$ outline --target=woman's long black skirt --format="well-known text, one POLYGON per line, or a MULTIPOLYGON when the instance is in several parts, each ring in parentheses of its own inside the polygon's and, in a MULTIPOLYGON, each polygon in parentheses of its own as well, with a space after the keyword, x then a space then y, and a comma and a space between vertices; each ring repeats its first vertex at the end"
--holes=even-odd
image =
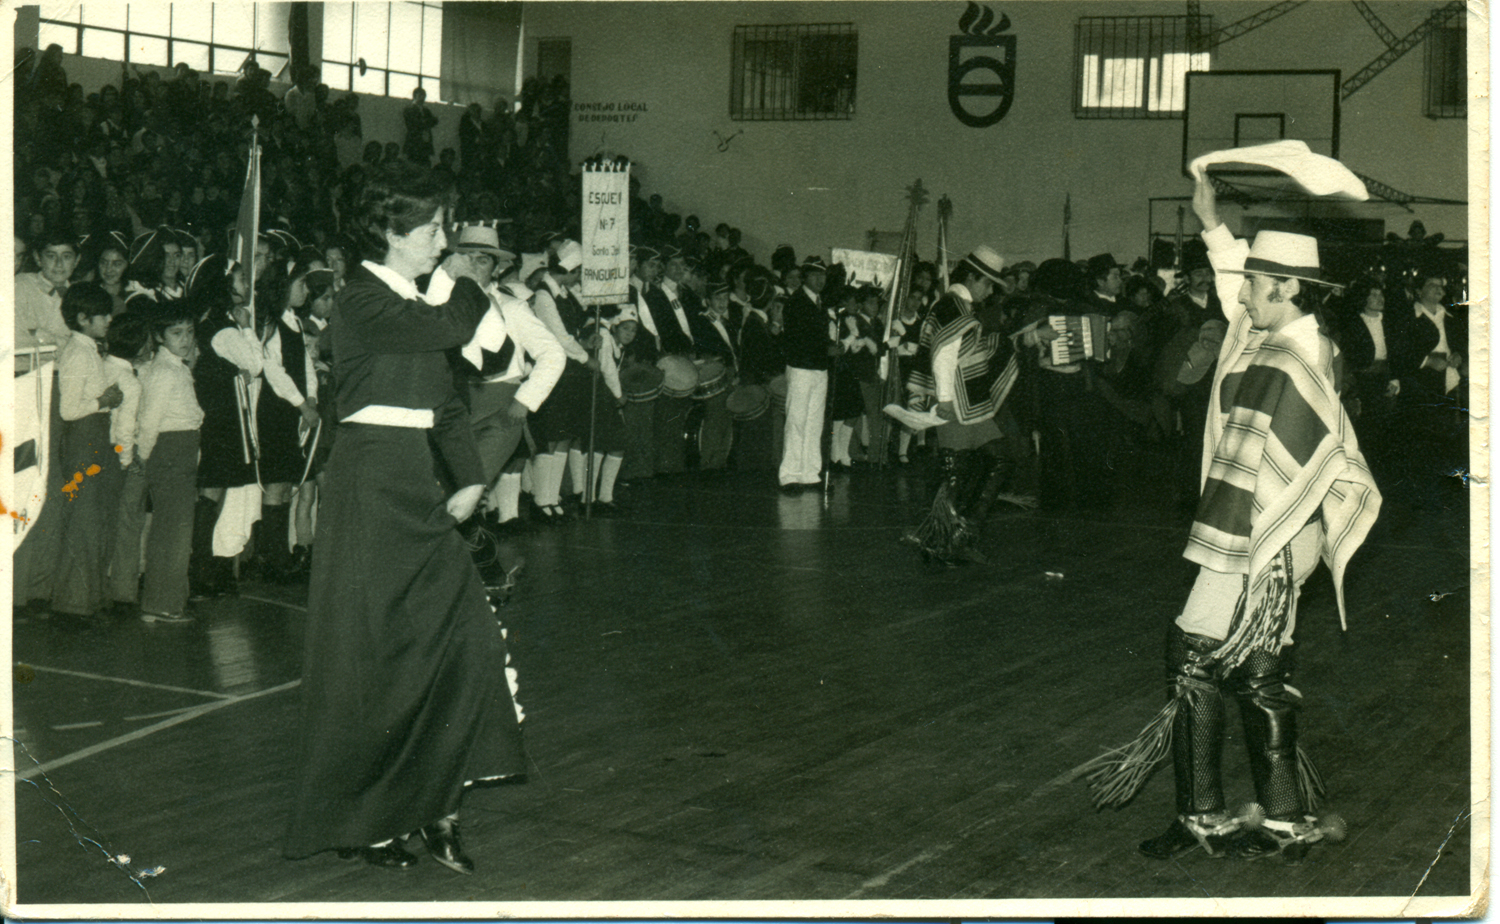
POLYGON ((465 783, 523 774, 525 762, 518 717, 506 668, 507 646, 479 576, 440 492, 426 430, 342 424, 327 470, 312 564, 303 682, 299 777, 284 852, 294 859, 332 848, 365 846, 403 835, 457 811, 465 783))

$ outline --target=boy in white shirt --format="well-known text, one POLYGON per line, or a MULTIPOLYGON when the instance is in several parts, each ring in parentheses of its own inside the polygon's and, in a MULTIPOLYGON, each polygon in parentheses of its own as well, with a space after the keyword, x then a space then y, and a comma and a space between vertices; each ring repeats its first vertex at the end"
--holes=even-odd
POLYGON ((157 325, 158 351, 142 375, 143 389, 137 448, 145 467, 153 510, 153 522, 147 546, 141 617, 146 622, 183 623, 191 620, 184 612, 189 595, 189 566, 191 553, 199 450, 199 431, 204 414, 197 400, 190 363, 196 348, 194 320, 190 311, 179 303, 165 305, 157 325))

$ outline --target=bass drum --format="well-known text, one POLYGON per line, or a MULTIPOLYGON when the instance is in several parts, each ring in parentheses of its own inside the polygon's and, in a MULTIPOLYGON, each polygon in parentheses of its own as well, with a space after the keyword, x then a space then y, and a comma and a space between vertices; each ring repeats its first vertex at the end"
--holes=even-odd
POLYGON ((698 369, 691 359, 680 355, 667 355, 661 357, 656 364, 663 373, 663 379, 661 387, 661 394, 668 397, 682 398, 691 397, 698 384, 698 369))
POLYGON ((730 388, 731 382, 728 369, 721 360, 715 358, 699 359, 694 362, 697 372, 697 384, 693 392, 693 399, 698 400, 707 400, 722 394, 730 388))
POLYGON ((768 384, 772 404, 781 412, 785 412, 787 396, 787 379, 784 373, 772 378, 768 384))
POLYGON ((735 420, 747 421, 756 419, 764 415, 771 405, 771 392, 764 386, 753 384, 744 384, 731 391, 726 402, 728 411, 735 420))

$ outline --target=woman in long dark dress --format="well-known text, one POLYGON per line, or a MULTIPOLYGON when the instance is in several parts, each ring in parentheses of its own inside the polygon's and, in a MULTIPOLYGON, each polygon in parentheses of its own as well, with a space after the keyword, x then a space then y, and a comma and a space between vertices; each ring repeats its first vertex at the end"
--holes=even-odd
POLYGON ((441 226, 443 190, 427 172, 403 165, 367 187, 361 206, 362 250, 374 259, 351 268, 347 284, 337 294, 330 324, 339 428, 328 468, 313 554, 303 680, 299 779, 284 852, 293 859, 332 849, 378 866, 404 869, 417 861, 400 842, 415 833, 438 861, 462 873, 473 869, 459 842, 456 818, 462 796, 469 784, 519 776, 526 769, 503 632, 456 526, 471 515, 484 489, 482 465, 444 351, 468 342, 490 304, 470 258, 452 254, 433 275, 424 301, 412 281, 434 268, 446 242, 441 226), (440 462, 460 489, 446 498, 438 483, 440 462))

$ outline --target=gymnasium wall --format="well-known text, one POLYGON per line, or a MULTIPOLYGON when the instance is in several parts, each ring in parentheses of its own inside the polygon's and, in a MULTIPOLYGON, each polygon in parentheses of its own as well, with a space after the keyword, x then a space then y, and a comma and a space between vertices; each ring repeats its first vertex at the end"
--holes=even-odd
MULTIPOLYGON (((1074 25, 1079 16, 1181 15, 1183 4, 1161 2, 990 2, 995 15, 1008 15, 1017 42, 1014 104, 1003 120, 989 128, 968 128, 951 113, 947 96, 949 36, 957 34, 964 2, 676 2, 534 3, 525 5, 524 68, 534 74, 538 42, 552 37, 571 40, 574 158, 601 152, 629 154, 647 193, 662 192, 670 210, 698 214, 709 228, 721 220, 743 228, 748 249, 764 258, 777 243, 792 243, 800 252, 864 246, 868 230, 899 231, 906 216, 904 189, 919 177, 935 198, 946 193, 955 202, 950 237, 956 249, 989 242, 1012 260, 1037 260, 1061 253, 1064 195, 1071 193, 1073 257, 1109 250, 1126 262, 1146 252, 1148 198, 1191 194, 1190 183, 1180 173, 1183 121, 1075 119, 1072 112, 1074 25), (854 22, 860 36, 855 116, 845 122, 732 122, 729 112, 731 39, 735 25, 854 22), (635 119, 603 122, 592 105, 612 104, 635 119)), ((1466 199, 1466 121, 1426 119, 1422 114, 1423 49, 1419 45, 1343 103, 1341 157, 1351 168, 1407 193, 1466 199)), ((1213 70, 1340 69, 1346 79, 1387 49, 1350 3, 1308 3, 1215 49, 1213 70)), ((1349 216, 1385 218, 1387 230, 1404 234, 1413 216, 1453 239, 1468 238, 1465 208, 1370 206, 1348 211, 1349 216)), ((1434 3, 1375 2, 1370 5, 1397 37, 1421 25, 1434 3)), ((1267 8, 1264 2, 1203 2, 1221 28, 1267 8)), ((924 211, 922 249, 931 251, 933 205, 924 211)))

